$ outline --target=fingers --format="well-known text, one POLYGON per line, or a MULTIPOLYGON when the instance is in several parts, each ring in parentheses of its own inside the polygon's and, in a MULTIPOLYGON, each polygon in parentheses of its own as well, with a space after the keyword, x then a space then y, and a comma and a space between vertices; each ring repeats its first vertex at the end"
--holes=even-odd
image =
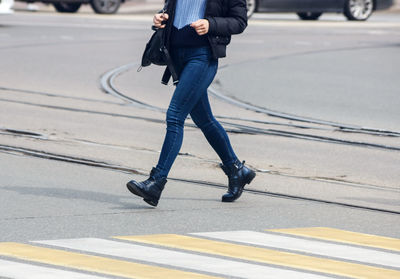
POLYGON ((164 28, 165 26, 165 24, 163 24, 167 19, 168 21, 169 15, 165 13, 164 14, 160 13, 159 14, 155 14, 153 18, 153 23, 155 27, 160 28, 164 28))
POLYGON ((202 19, 201 19, 191 23, 190 27, 194 28, 198 35, 204 35, 208 33, 209 28, 209 24, 208 20, 202 19))
POLYGON ((163 13, 165 14, 161 14, 161 17, 163 21, 164 21, 168 20, 169 16, 167 13, 163 13))
POLYGON ((190 24, 191 27, 195 29, 197 29, 201 27, 202 25, 202 24, 201 20, 198 20, 190 24))

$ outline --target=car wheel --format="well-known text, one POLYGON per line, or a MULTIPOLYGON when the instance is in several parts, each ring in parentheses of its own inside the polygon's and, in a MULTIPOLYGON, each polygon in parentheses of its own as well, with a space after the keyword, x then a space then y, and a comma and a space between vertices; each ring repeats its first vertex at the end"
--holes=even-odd
POLYGON ((246 0, 247 4, 247 17, 250 18, 257 9, 258 5, 258 1, 256 0, 246 0))
POLYGON ((373 11, 374 7, 374 1, 372 0, 347 0, 345 4, 344 10, 344 14, 347 18, 349 20, 353 20, 364 21, 368 19, 371 15, 373 11))
POLYGON ((90 3, 92 8, 96 13, 103 14, 113 14, 117 12, 120 6, 121 2, 121 0, 92 0, 90 3))
POLYGON ((58 3, 53 3, 53 5, 57 11, 57 12, 66 13, 74 13, 78 11, 82 4, 83 3, 70 3, 60 2, 58 3))
POLYGON ((297 15, 298 15, 300 19, 305 20, 318 20, 318 19, 322 14, 322 12, 298 12, 297 15))

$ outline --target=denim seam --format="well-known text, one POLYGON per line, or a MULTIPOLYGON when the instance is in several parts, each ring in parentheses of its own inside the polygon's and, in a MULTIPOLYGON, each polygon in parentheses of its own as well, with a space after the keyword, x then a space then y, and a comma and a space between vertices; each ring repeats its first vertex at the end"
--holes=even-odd
MULTIPOLYGON (((215 119, 212 119, 210 115, 207 115, 207 118, 210 123, 214 126, 219 134, 220 137, 224 139, 225 137, 225 136, 221 130, 221 129, 218 128, 215 122, 216 122, 224 129, 217 119, 216 121, 215 117, 212 117, 215 119)), ((234 153, 231 146, 231 148, 229 148, 227 140, 223 140, 225 148, 226 148, 229 158, 232 162, 232 163, 236 161, 237 157, 234 153)), ((230 164, 230 161, 226 161, 229 162, 230 164)), ((206 93, 207 95, 207 92, 206 93)))
MULTIPOLYGON (((226 148, 227 152, 228 150, 228 155, 229 155, 231 160, 235 161, 236 154, 232 153, 233 150, 231 150, 232 148, 233 147, 229 148, 228 143, 228 141, 226 140, 224 140, 224 144, 226 148)), ((223 135, 221 130, 219 129, 217 129, 219 134, 220 134, 221 137, 224 137, 224 135, 223 135)), ((225 164, 226 164, 226 162, 222 162, 225 164)), ((223 128, 221 124, 219 123, 221 126, 223 128)))

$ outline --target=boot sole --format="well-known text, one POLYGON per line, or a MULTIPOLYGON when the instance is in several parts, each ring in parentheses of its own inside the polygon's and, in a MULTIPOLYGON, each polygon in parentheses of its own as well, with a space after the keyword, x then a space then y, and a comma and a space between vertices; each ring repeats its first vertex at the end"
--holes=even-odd
POLYGON ((240 194, 239 193, 238 197, 230 199, 230 198, 225 199, 223 198, 222 197, 222 202, 232 202, 238 199, 241 195, 244 189, 246 184, 250 184, 252 182, 256 175, 255 171, 251 172, 242 188, 240 194))
POLYGON ((149 204, 155 207, 156 206, 158 205, 158 200, 155 200, 150 197, 141 191, 134 183, 128 182, 127 185, 128 190, 133 194, 143 198, 144 201, 149 204))

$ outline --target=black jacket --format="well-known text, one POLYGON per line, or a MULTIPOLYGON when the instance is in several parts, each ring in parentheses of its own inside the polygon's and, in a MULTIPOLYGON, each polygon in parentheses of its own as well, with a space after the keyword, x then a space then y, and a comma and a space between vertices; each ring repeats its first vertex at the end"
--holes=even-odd
MULTIPOLYGON (((246 0, 206 0, 207 2, 205 13, 205 17, 209 22, 209 33, 203 36, 208 36, 208 38, 214 59, 222 58, 226 56, 226 46, 231 42, 231 35, 242 33, 247 26, 247 13, 246 0)), ((166 38, 165 36, 167 49, 170 49, 170 43, 169 41, 173 24, 175 13, 175 9, 177 0, 167 0, 164 8, 165 12, 170 16, 166 24, 166 38)), ((165 78, 163 78, 163 83, 166 83, 165 78)))

